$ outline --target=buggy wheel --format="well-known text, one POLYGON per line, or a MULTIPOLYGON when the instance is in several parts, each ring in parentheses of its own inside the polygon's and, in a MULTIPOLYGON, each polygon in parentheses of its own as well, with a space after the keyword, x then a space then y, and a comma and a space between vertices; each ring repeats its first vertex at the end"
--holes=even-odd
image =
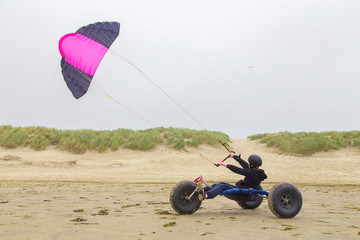
POLYGON ((200 208, 202 201, 200 201, 198 196, 198 192, 195 192, 189 199, 189 196, 193 193, 196 188, 197 187, 195 183, 191 181, 181 181, 183 182, 179 182, 176 186, 174 186, 171 192, 169 197, 170 199, 170 203, 172 207, 177 213, 182 214, 191 214, 198 210, 200 208))
POLYGON ((269 193, 268 199, 268 203, 269 207, 273 214, 274 214, 278 217, 283 218, 289 218, 293 217, 297 215, 301 209, 302 205, 302 195, 297 187, 289 183, 283 183, 274 186, 269 193))
MULTIPOLYGON (((263 197, 260 195, 256 195, 251 194, 247 195, 243 195, 239 200, 237 200, 238 205, 244 209, 255 209, 260 206, 263 200, 263 197)), ((256 190, 263 190, 263 189, 260 185, 259 188, 256 190)))

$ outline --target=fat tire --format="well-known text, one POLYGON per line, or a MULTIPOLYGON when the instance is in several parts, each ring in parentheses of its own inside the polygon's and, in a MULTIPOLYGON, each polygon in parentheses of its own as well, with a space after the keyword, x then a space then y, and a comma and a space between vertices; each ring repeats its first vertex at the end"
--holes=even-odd
POLYGON ((276 185, 270 190, 268 198, 268 205, 273 214, 280 218, 292 218, 298 214, 302 207, 302 202, 303 202, 301 193, 297 187, 289 183, 282 183, 277 185, 276 185))
MULTIPOLYGON (((244 195, 242 196, 246 198, 244 198, 236 201, 241 208, 246 209, 254 209, 258 208, 261 204, 263 200, 263 197, 260 195, 254 196, 256 195, 250 194, 248 195, 244 195)), ((259 188, 256 190, 263 190, 263 189, 260 185, 259 188)))
POLYGON ((197 186, 195 182, 189 181, 182 181, 180 182, 174 186, 171 192, 169 197, 171 206, 177 213, 182 214, 191 214, 195 212, 200 208, 202 202, 203 201, 199 200, 199 196, 198 192, 195 192, 191 199, 186 199, 187 196, 191 196, 189 195, 195 190, 197 186))

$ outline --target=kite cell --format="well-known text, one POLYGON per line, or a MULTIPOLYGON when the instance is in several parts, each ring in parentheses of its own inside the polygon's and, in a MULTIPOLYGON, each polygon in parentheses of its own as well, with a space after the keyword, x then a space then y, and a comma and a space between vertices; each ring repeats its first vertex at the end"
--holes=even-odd
POLYGON ((59 42, 59 50, 62 57, 61 62, 62 74, 67 85, 75 98, 78 99, 84 95, 87 91, 94 75, 101 61, 108 50, 119 34, 120 28, 120 23, 116 22, 98 22, 96 23, 87 25, 80 28, 74 33, 67 34, 62 37, 59 42))

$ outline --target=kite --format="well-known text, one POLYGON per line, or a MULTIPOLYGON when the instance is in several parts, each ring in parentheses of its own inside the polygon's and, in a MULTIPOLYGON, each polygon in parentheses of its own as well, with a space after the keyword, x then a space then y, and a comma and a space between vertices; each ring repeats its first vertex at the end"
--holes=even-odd
POLYGON ((91 82, 98 67, 104 56, 112 44, 118 36, 120 31, 120 23, 116 22, 97 22, 80 28, 74 33, 65 34, 59 41, 59 50, 62 58, 61 61, 61 66, 62 72, 65 82, 75 98, 79 99, 87 92, 91 82))

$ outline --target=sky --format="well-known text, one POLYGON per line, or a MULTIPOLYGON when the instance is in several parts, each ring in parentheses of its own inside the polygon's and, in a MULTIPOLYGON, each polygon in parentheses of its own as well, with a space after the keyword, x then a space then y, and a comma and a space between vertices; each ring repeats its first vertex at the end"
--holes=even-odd
POLYGON ((121 128, 139 130, 156 126, 198 129, 224 132, 232 138, 241 138, 260 133, 314 131, 343 131, 360 130, 360 0, 354 0, 130 0, 64 0, 60 1, 44 0, 0 0, 0 125, 25 126, 42 126, 60 129, 80 129, 111 130, 121 128), (78 100, 74 98, 64 82, 60 66, 61 57, 58 50, 58 41, 65 34, 74 32, 82 26, 101 21, 117 21, 121 24, 119 36, 102 61, 86 94, 78 100), (155 83, 193 117, 189 115, 151 83, 150 79, 155 83), (127 63, 123 58, 133 61, 143 74, 127 63), (104 92, 116 99, 121 105, 109 99, 104 92))

